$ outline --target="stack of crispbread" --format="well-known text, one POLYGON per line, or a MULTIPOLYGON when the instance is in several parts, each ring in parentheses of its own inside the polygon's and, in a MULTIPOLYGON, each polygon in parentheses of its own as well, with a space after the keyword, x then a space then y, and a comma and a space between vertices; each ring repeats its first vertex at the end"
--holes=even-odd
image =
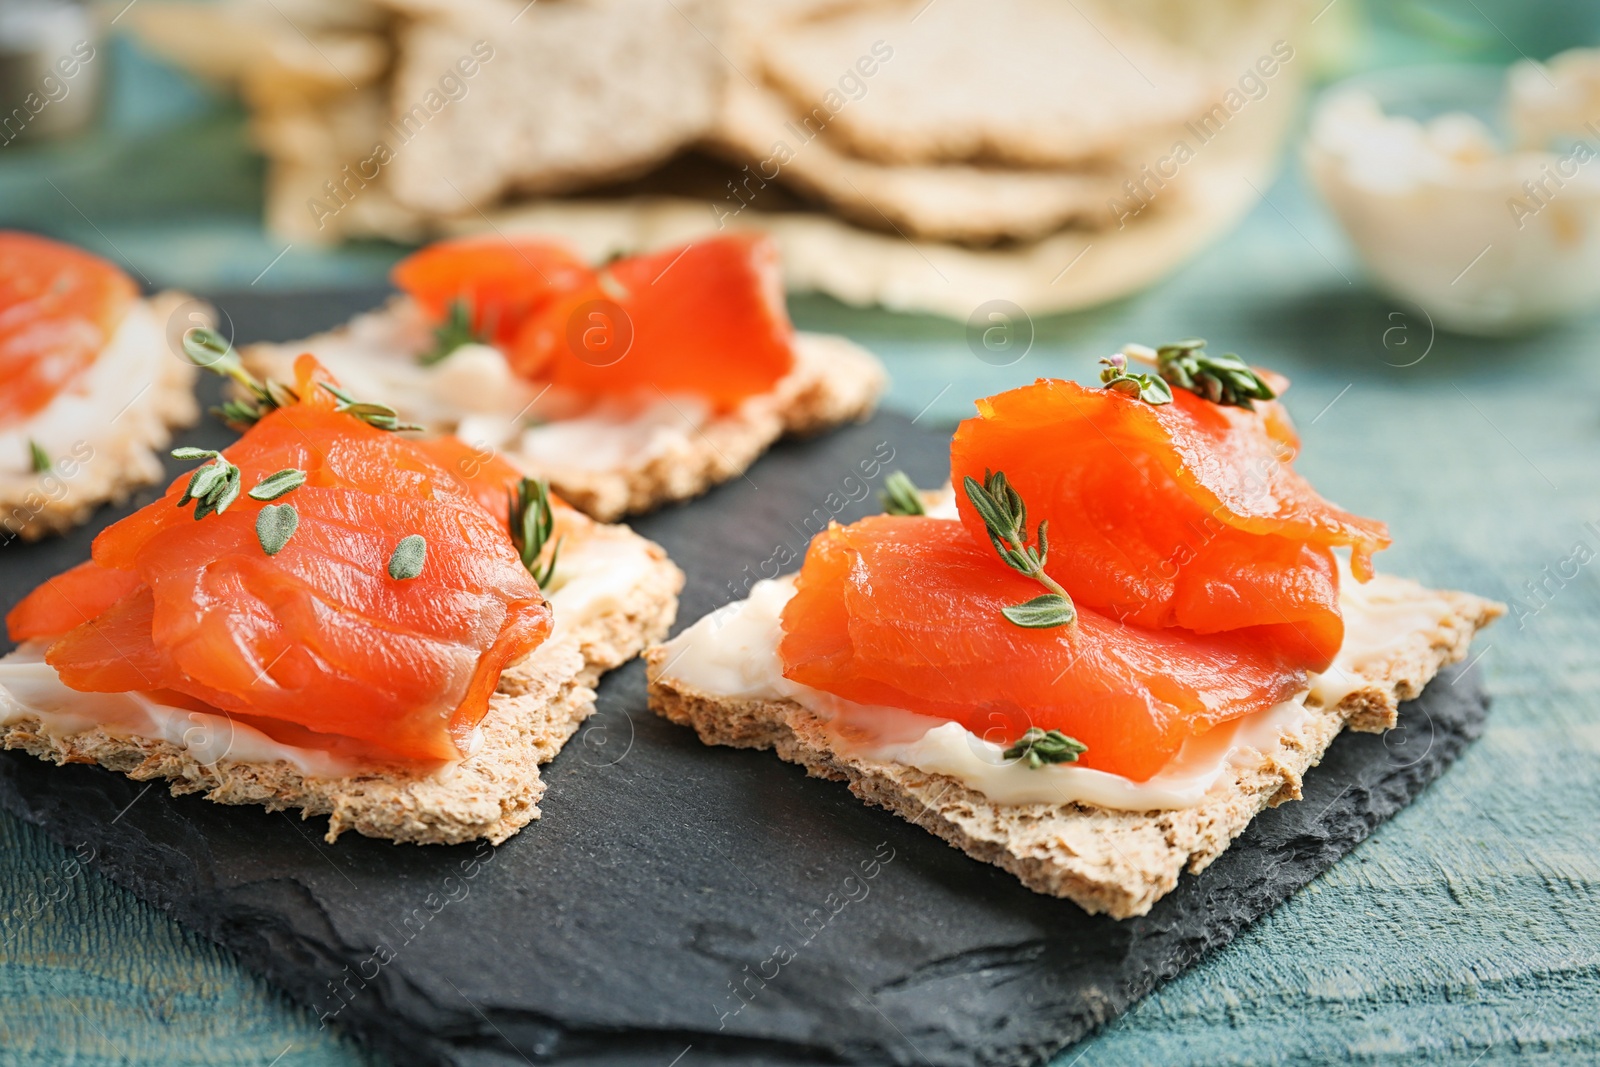
POLYGON ((403 239, 482 228, 535 227, 568 237, 594 258, 730 227, 762 227, 779 237, 792 286, 825 290, 843 299, 967 316, 978 303, 1002 297, 1037 312, 1081 306, 1127 293, 1160 275, 1247 209, 1268 174, 1307 60, 1294 61, 1306 9, 1300 0, 1079 0, 670 0, 349 0, 337 8, 232 0, 212 9, 147 3, 129 14, 152 44, 200 72, 235 80, 254 108, 257 137, 272 161, 267 214, 274 228, 295 240, 375 235, 403 239))

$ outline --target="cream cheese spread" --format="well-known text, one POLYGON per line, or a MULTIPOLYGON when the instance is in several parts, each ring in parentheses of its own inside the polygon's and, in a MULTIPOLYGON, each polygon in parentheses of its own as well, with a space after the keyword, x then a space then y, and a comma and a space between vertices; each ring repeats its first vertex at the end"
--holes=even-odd
MULTIPOLYGON (((777 649, 781 636, 780 614, 795 590, 792 577, 755 583, 748 599, 732 603, 704 617, 668 643, 662 676, 713 696, 736 699, 790 699, 825 719, 831 745, 843 755, 901 764, 951 776, 1000 804, 1079 802, 1108 808, 1138 811, 1192 807, 1200 802, 1232 766, 1257 763, 1285 737, 1301 730, 1314 715, 1306 703, 1332 705, 1365 683, 1361 668, 1411 634, 1437 626, 1449 605, 1420 596, 1416 584, 1380 574, 1364 586, 1344 575, 1340 603, 1346 625, 1346 640, 1328 673, 1312 677, 1309 690, 1288 701, 1191 738, 1161 771, 1145 782, 1070 764, 1053 764, 1035 769, 1003 756, 1004 746, 981 738, 959 723, 898 709, 864 706, 783 678, 777 649)), ((953 502, 929 497, 930 512, 953 513, 953 502)))
POLYGON ((178 358, 167 349, 162 327, 146 300, 133 301, 119 326, 92 365, 65 386, 45 407, 20 424, 0 428, 0 496, 18 496, 32 488, 39 477, 33 470, 30 442, 36 443, 49 457, 75 456, 80 459, 99 453, 122 432, 116 423, 122 412, 161 377, 161 360, 178 358))
MULTIPOLYGON (((492 448, 524 468, 608 471, 634 467, 688 450, 714 417, 712 409, 701 396, 646 394, 637 396, 595 398, 529 382, 518 376, 499 348, 471 343, 430 364, 420 360, 432 343, 431 330, 414 304, 401 300, 382 309, 357 316, 343 329, 308 340, 303 346, 272 345, 274 372, 282 376, 300 347, 308 347, 353 395, 382 397, 405 417, 483 448, 492 448)), ((812 336, 796 334, 795 353, 798 362, 819 359, 812 336)), ((747 404, 769 403, 769 396, 749 397, 747 404)))

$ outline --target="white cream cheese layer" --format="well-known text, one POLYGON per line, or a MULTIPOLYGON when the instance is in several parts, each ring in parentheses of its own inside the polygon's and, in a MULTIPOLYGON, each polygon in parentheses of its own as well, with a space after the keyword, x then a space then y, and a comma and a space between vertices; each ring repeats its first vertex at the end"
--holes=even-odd
POLYGON ((341 330, 319 336, 306 344, 276 346, 275 366, 278 376, 286 377, 291 362, 303 350, 310 350, 353 395, 380 397, 397 408, 406 419, 447 428, 469 414, 515 413, 532 402, 537 392, 513 373, 501 351, 486 345, 467 345, 454 351, 448 358, 426 365, 420 360, 433 344, 432 332, 413 305, 399 301, 385 308, 356 316, 341 330))
POLYGON ((383 310, 357 316, 344 331, 317 341, 315 353, 354 395, 382 396, 406 417, 536 467, 568 467, 581 470, 610 470, 633 465, 681 446, 710 416, 705 404, 691 397, 662 398, 647 404, 613 400, 595 403, 531 384, 517 375, 499 348, 480 344, 466 345, 430 365, 420 361, 432 343, 431 332, 412 304, 401 301, 383 310))
POLYGON ((755 583, 748 599, 730 604, 705 617, 670 641, 663 676, 714 696, 738 699, 790 699, 826 719, 831 745, 843 755, 892 762, 949 775, 996 802, 1006 804, 1079 802, 1108 808, 1137 811, 1191 807, 1199 803, 1234 764, 1256 762, 1284 736, 1300 730, 1310 719, 1307 698, 1330 704, 1362 685, 1361 666, 1413 632, 1434 627, 1449 605, 1419 601, 1414 584, 1381 575, 1363 587, 1349 579, 1342 584, 1341 604, 1346 624, 1346 641, 1328 674, 1314 676, 1308 693, 1190 739, 1162 771, 1145 782, 1070 764, 1055 764, 1036 769, 1003 757, 1004 746, 978 737, 959 723, 897 709, 860 705, 783 678, 777 648, 781 635, 780 615, 794 591, 793 577, 755 583))
MULTIPOLYGON (((113 694, 77 692, 64 685, 55 670, 42 661, 46 642, 29 642, 0 659, 0 726, 27 717, 38 717, 46 733, 63 737, 99 727, 111 734, 163 740, 186 750, 199 762, 210 766, 223 757, 252 762, 285 761, 307 777, 337 777, 361 771, 363 762, 326 750, 287 745, 223 714, 202 712, 165 704, 139 693, 113 694)), ((600 527, 563 546, 546 595, 554 613, 554 632, 531 656, 545 654, 570 637, 574 627, 608 612, 619 611, 653 565, 646 543, 635 537, 606 536, 608 528, 600 527)), ((446 762, 435 773, 446 777, 456 764, 446 762)), ((468 758, 482 740, 475 732, 468 758)))
POLYGON ((558 512, 555 534, 561 541, 557 552, 555 574, 543 591, 554 612, 554 637, 568 633, 573 627, 625 609, 630 595, 646 581, 656 564, 645 541, 623 528, 594 523, 574 511, 558 512))
POLYGON ((38 444, 51 458, 92 456, 104 450, 103 446, 119 435, 117 421, 122 412, 161 377, 161 360, 179 358, 166 347, 162 325, 144 299, 133 302, 115 333, 94 363, 32 417, 17 425, 0 428, 0 497, 19 496, 33 487, 39 476, 33 471, 30 441, 38 444))
MULTIPOLYGON (((713 417, 709 406, 699 397, 686 395, 594 399, 531 383, 517 376, 500 350, 485 344, 466 345, 430 365, 420 361, 433 343, 431 330, 410 302, 398 301, 383 309, 355 317, 345 329, 308 341, 314 353, 354 396, 381 396, 405 417, 538 469, 563 468, 579 471, 609 471, 634 466, 685 450, 713 417)), ((797 336, 797 358, 808 359, 805 335, 797 336)), ((278 345, 278 358, 285 361, 297 353, 278 345)))

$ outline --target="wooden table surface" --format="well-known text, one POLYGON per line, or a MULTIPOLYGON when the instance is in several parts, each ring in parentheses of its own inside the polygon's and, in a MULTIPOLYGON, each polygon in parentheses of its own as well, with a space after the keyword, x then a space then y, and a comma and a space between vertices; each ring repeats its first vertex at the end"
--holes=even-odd
MULTIPOLYGON (((970 411, 970 399, 1043 375, 1089 376, 1096 358, 1130 339, 1152 343, 1196 334, 1292 376, 1287 402, 1306 439, 1301 467, 1330 499, 1389 522, 1398 543, 1378 559, 1381 568, 1511 601, 1516 610, 1477 644, 1495 703, 1487 733, 1451 772, 1330 872, 1214 957, 1163 988, 1101 1034, 1062 1055, 1058 1064, 1570 1063, 1600 1060, 1600 800, 1600 562, 1600 437, 1600 320, 1592 317, 1514 341, 1475 340, 1432 331, 1419 308, 1374 294, 1330 217, 1308 197, 1292 166, 1238 231, 1150 292, 1096 312, 1035 322, 1031 350, 1008 368, 977 359, 960 324, 849 309, 817 297, 792 301, 800 326, 844 332, 880 353, 896 377, 889 406, 947 426, 970 411)), ((358 1045, 281 996, 217 948, 100 877, 30 826, 0 816, 0 1064, 263 1064, 296 1067, 373 1063, 358 1045)), ((44 229, 132 262, 155 282, 214 292, 243 288, 283 248, 252 221, 261 177, 243 147, 237 116, 180 100, 178 118, 146 135, 0 160, 0 222, 44 229), (174 178, 130 206, 112 179, 140 169, 174 178)), ((257 283, 282 288, 371 283, 398 252, 380 244, 332 254, 292 249, 257 283)), ((168 75, 145 70, 145 86, 168 75)))

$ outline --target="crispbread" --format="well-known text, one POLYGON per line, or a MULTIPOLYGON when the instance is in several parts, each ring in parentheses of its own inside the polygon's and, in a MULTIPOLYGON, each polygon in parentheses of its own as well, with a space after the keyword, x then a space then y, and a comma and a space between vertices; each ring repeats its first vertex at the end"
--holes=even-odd
POLYGON ((780 758, 803 765, 814 776, 843 781, 862 799, 886 808, 939 836, 975 858, 1004 868, 1036 892, 1069 898, 1088 911, 1120 918, 1141 915, 1175 886, 1181 871, 1200 872, 1219 855, 1262 809, 1300 796, 1301 780, 1344 727, 1376 732, 1393 725, 1399 702, 1414 697, 1442 666, 1462 659, 1475 632, 1505 612, 1504 606, 1466 593, 1431 593, 1409 582, 1419 605, 1441 598, 1445 606, 1434 629, 1420 629, 1388 655, 1362 666, 1363 682, 1334 707, 1314 707, 1311 723, 1217 788, 1197 807, 1170 811, 1128 812, 1076 804, 997 805, 948 776, 923 772, 901 764, 848 757, 831 749, 823 719, 791 700, 724 699, 677 683, 662 672, 668 663, 666 647, 656 645, 647 654, 651 708, 673 722, 694 727, 705 743, 776 750, 780 758))
POLYGON ((708 130, 723 69, 710 35, 716 35, 717 7, 699 0, 662 5, 651 0, 593 0, 537 5, 505 1, 464 5, 396 5, 433 8, 428 16, 401 25, 398 62, 390 90, 391 112, 401 118, 438 91, 440 78, 482 41, 495 53, 466 85, 466 94, 434 109, 420 133, 402 143, 389 131, 395 156, 386 179, 395 199, 420 211, 467 216, 509 191, 551 192, 643 172, 708 130))
POLYGON ((889 164, 987 160, 1027 166, 1072 166, 1118 154, 1156 130, 1175 130, 1215 94, 1215 76, 1200 59, 1122 17, 1110 4, 1062 4, 1049 0, 938 0, 901 0, 852 6, 767 33, 754 45, 764 74, 788 95, 792 109, 804 115, 819 107, 832 112, 827 133, 844 152, 889 164), (849 74, 863 87, 857 96, 845 96, 839 81, 849 74))
MULTIPOLYGON (((803 117, 787 111, 779 93, 735 80, 725 89, 713 143, 734 160, 763 160, 751 168, 741 195, 761 203, 764 175, 799 188, 858 224, 929 239, 984 243, 1005 239, 1033 240, 1073 223, 1098 230, 1117 223, 1107 206, 1120 195, 1123 178, 1138 177, 1110 166, 1098 171, 1019 169, 958 163, 889 165, 841 153, 824 133, 805 128, 803 117)), ((729 200, 722 210, 739 207, 739 201, 729 200)))
POLYGON ((683 575, 661 549, 623 526, 602 526, 573 511, 560 512, 558 532, 570 539, 629 539, 647 547, 652 566, 618 609, 560 630, 524 660, 505 671, 481 726, 482 744, 471 757, 439 774, 399 765, 380 766, 351 777, 320 778, 307 775, 286 761, 256 762, 226 757, 203 765, 184 748, 164 740, 109 734, 101 727, 67 735, 47 732, 37 717, 21 717, 0 728, 0 743, 57 763, 94 762, 138 780, 168 779, 173 794, 200 793, 220 804, 263 804, 268 810, 299 809, 303 816, 330 815, 326 839, 332 843, 343 830, 401 842, 450 844, 484 837, 496 845, 541 815, 537 804, 545 789, 538 766, 552 759, 594 709, 594 688, 601 674, 630 660, 652 640, 662 637, 674 618, 683 575))
MULTIPOLYGON (((559 496, 596 519, 607 521, 696 496, 746 470, 775 440, 786 434, 808 434, 871 415, 888 380, 882 366, 868 353, 841 336, 797 333, 795 368, 768 393, 749 398, 732 411, 715 416, 678 441, 642 455, 629 465, 609 470, 535 463, 522 454, 507 453, 505 458, 525 468, 528 475, 547 478, 559 496)), ((241 353, 248 368, 264 377, 287 378, 295 355, 307 351, 317 353, 346 334, 347 325, 297 341, 248 345, 241 353)), ((373 314, 400 316, 410 314, 402 299, 373 314)), ((404 418, 422 417, 401 408, 404 418)), ((408 353, 396 351, 395 359, 409 358, 408 353)), ((452 430, 454 426, 434 426, 439 430, 452 430)))
POLYGON ((776 439, 786 434, 804 435, 870 416, 886 383, 886 374, 874 358, 841 336, 801 333, 797 335, 797 360, 794 368, 771 393, 749 399, 736 410, 714 418, 676 448, 658 453, 632 467, 607 472, 550 466, 539 471, 564 499, 602 521, 649 510, 662 504, 691 498, 745 471, 776 439))
MULTIPOLYGON (((135 489, 160 481, 164 471, 157 452, 171 441, 171 430, 193 424, 200 414, 192 391, 198 368, 174 355, 161 361, 157 376, 112 421, 115 428, 105 439, 92 441, 93 455, 79 463, 70 477, 52 472, 40 473, 26 489, 11 499, 0 493, 0 545, 16 536, 27 542, 68 530, 84 522, 98 505, 123 502, 135 489)), ((178 307, 192 298, 169 290, 146 299, 157 320, 164 323, 178 307)), ((141 387, 136 381, 129 384, 135 392, 141 387)))
POLYGON ((1242 216, 1259 200, 1259 191, 1270 179, 1282 133, 1295 112, 1296 91, 1286 84, 1257 103, 1198 153, 1148 210, 1131 215, 1120 225, 1099 230, 1066 228, 1031 243, 976 248, 868 230, 818 212, 764 211, 760 200, 735 214, 723 214, 731 201, 708 202, 685 197, 646 195, 614 200, 578 199, 540 202, 490 213, 489 220, 463 220, 451 233, 526 230, 569 241, 589 260, 667 246, 703 237, 713 217, 720 229, 763 230, 778 242, 790 291, 823 291, 847 303, 945 315, 963 321, 989 300, 1004 299, 1035 315, 1084 308, 1126 295, 1165 275, 1242 216))

